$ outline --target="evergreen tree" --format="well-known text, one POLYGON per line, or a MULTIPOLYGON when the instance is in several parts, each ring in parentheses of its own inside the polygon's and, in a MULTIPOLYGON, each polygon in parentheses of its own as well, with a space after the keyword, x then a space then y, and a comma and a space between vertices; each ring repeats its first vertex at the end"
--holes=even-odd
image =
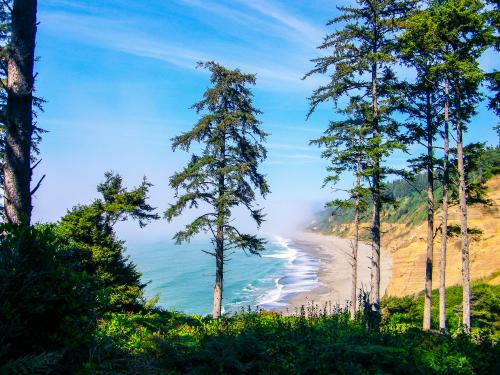
POLYGON ((117 239, 114 226, 117 222, 132 219, 137 221, 141 227, 145 226, 149 221, 159 219, 158 215, 154 213, 155 208, 151 207, 147 202, 147 195, 152 185, 145 179, 138 187, 130 190, 125 189, 120 175, 107 172, 103 183, 99 184, 97 190, 102 195, 102 199, 97 199, 89 205, 80 205, 75 207, 63 216, 55 228, 57 234, 66 247, 79 250, 81 255, 81 268, 96 279, 97 284, 108 296, 107 300, 110 306, 103 306, 116 311, 132 310, 137 309, 142 302, 143 290, 145 286, 140 279, 141 274, 136 270, 135 265, 124 256, 125 249, 124 242, 117 239))
POLYGON ((202 147, 201 153, 197 155, 193 154, 187 166, 181 171, 174 174, 170 180, 170 186, 175 189, 177 201, 169 207, 165 214, 169 221, 183 212, 185 208, 198 207, 201 203, 207 210, 174 236, 178 244, 187 241, 200 232, 211 233, 213 250, 206 252, 215 257, 216 267, 214 290, 213 318, 221 317, 224 266, 229 250, 237 248, 253 254, 259 254, 264 248, 265 241, 257 236, 243 233, 233 225, 232 210, 238 206, 242 206, 249 210, 251 216, 258 226, 263 222, 264 216, 261 209, 255 207, 256 188, 263 197, 270 191, 265 178, 258 170, 258 164, 266 158, 266 151, 263 145, 267 134, 260 129, 261 122, 256 118, 261 112, 253 106, 252 91, 246 86, 255 84, 255 75, 242 73, 239 69, 230 70, 214 62, 199 63, 199 66, 211 72, 212 87, 206 90, 202 100, 193 106, 197 113, 204 113, 192 129, 172 139, 172 148, 189 151, 193 143, 200 143, 202 147))
POLYGON ((382 164, 384 159, 396 148, 403 148, 398 136, 399 125, 392 116, 396 108, 395 104, 394 89, 396 81, 394 73, 391 68, 395 60, 395 38, 398 28, 398 22, 402 16, 407 14, 413 2, 409 1, 383 0, 356 0, 357 6, 347 7, 338 7, 341 15, 329 21, 327 25, 342 25, 343 27, 326 36, 319 49, 333 51, 326 56, 313 59, 315 66, 304 78, 317 74, 325 74, 330 72, 330 81, 316 89, 310 98, 310 115, 320 103, 332 100, 337 106, 339 99, 349 96, 363 97, 371 103, 371 110, 368 117, 371 127, 372 136, 367 151, 370 161, 366 173, 370 175, 373 206, 373 213, 371 229, 372 245, 371 290, 371 300, 375 313, 379 314, 380 294, 380 221, 383 197, 382 184, 384 177, 388 171, 382 164))
POLYGON ((1 53, 2 63, 6 72, 6 82, 3 86, 6 91, 6 102, 4 124, 4 142, 3 149, 4 153, 3 168, 4 199, 5 221, 14 224, 30 224, 31 216, 31 196, 37 188, 31 189, 31 181, 32 173, 31 158, 33 150, 33 138, 35 127, 33 122, 35 42, 37 26, 37 0, 14 0, 2 2, 3 12, 10 12, 10 22, 8 28, 9 43, 3 47, 1 53))
POLYGON ((366 116, 370 110, 369 103, 363 102, 358 98, 354 98, 346 110, 342 112, 349 116, 344 121, 332 121, 322 137, 310 142, 323 148, 322 157, 330 161, 328 168, 329 175, 325 178, 323 186, 330 184, 336 185, 339 181, 342 173, 349 171, 353 173, 355 180, 354 187, 346 191, 348 195, 346 199, 337 199, 327 203, 326 206, 341 209, 350 208, 354 210, 354 236, 352 246, 352 273, 352 279, 350 309, 351 319, 355 319, 357 310, 358 292, 357 271, 359 236, 359 227, 362 213, 366 211, 368 207, 367 199, 370 191, 362 183, 362 179, 366 178, 364 171, 367 162, 366 155, 369 137, 370 124, 366 116))
POLYGON ((491 27, 487 22, 488 13, 484 11, 484 2, 477 0, 444 0, 431 3, 431 13, 437 24, 438 37, 445 43, 442 68, 447 74, 450 98, 449 117, 456 131, 457 151, 457 167, 459 179, 459 194, 461 238, 463 297, 463 326, 467 332, 470 328, 470 298, 469 241, 467 227, 467 190, 464 163, 464 152, 463 133, 466 129, 467 124, 476 112, 477 105, 481 99, 480 86, 486 76, 479 65, 479 58, 493 41, 491 27))
POLYGON ((416 71, 416 82, 405 84, 406 99, 402 104, 402 111, 409 115, 407 126, 409 142, 416 143, 425 147, 426 153, 410 160, 417 174, 425 169, 427 179, 427 248, 425 272, 425 290, 423 324, 423 329, 428 331, 431 327, 431 307, 434 233, 434 188, 435 160, 433 143, 438 129, 441 90, 438 79, 437 67, 440 62, 439 58, 443 43, 437 36, 436 23, 427 9, 415 11, 404 23, 404 32, 399 39, 399 50, 403 63, 416 71))

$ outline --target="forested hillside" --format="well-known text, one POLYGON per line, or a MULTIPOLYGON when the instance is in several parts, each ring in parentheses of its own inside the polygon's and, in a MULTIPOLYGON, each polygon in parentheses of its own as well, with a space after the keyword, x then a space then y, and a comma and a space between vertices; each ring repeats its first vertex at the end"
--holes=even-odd
MULTIPOLYGON (((422 173, 404 178, 398 178, 384 185, 383 189, 388 201, 385 206, 383 221, 387 223, 397 223, 409 225, 421 224, 426 218, 426 206, 427 198, 426 194, 427 174, 422 173)), ((317 213, 314 218, 309 224, 309 229, 321 232, 343 234, 342 225, 352 223, 354 216, 354 208, 337 206, 327 208, 317 213)), ((470 168, 469 179, 477 183, 484 183, 492 179, 500 174, 500 147, 484 149, 470 168)), ((438 182, 435 187, 435 198, 438 203, 442 198, 442 185, 438 182)), ((365 223, 370 221, 371 208, 364 211, 361 221, 365 223)), ((495 203, 484 198, 483 206, 494 207, 495 203)), ((487 192, 492 193, 493 186, 488 186, 487 192)), ((455 206, 457 192, 454 190, 455 206)))

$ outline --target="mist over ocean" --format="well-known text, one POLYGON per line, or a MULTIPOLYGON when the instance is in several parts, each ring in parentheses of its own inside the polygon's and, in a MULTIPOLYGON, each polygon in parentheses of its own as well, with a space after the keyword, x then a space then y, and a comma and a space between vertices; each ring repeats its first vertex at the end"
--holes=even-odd
MULTIPOLYGON (((259 307, 271 310, 285 307, 287 300, 295 294, 313 289, 318 284, 317 273, 320 262, 288 239, 277 235, 267 236, 268 242, 262 256, 247 255, 241 250, 234 251, 230 256, 225 268, 223 312, 237 312, 243 309, 259 307)), ((159 242, 151 244, 136 244, 129 246, 128 254, 142 274, 142 280, 149 283, 145 290, 148 298, 160 293, 159 305, 165 308, 202 315, 211 313, 213 296, 212 292, 215 269, 215 258, 202 252, 202 250, 212 251, 210 242, 201 240, 176 246, 172 241, 159 242)))

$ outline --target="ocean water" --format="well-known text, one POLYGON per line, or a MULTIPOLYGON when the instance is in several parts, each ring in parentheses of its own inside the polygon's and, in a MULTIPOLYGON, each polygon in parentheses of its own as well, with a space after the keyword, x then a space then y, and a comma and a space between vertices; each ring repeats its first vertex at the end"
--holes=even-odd
MULTIPOLYGON (((287 301, 295 294, 311 290, 318 285, 317 273, 319 266, 319 261, 284 236, 268 236, 266 249, 261 256, 247 255, 243 251, 234 250, 225 266, 223 301, 223 311, 227 313, 236 312, 249 307, 253 309, 260 308, 271 310, 284 309, 287 305, 287 301)), ((196 241, 186 244, 176 245, 172 242, 159 242, 154 244, 129 246, 128 254, 142 274, 144 282, 150 282, 146 288, 146 296, 151 297, 159 293, 160 297, 159 303, 162 307, 192 314, 210 314, 212 309, 213 287, 215 271, 215 258, 203 252, 203 250, 212 250, 209 241, 196 241)))

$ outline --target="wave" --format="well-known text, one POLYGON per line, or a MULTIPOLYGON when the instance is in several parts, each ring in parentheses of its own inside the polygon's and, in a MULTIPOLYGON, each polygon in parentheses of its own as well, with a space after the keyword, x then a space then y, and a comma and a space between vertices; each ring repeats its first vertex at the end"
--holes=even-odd
POLYGON ((272 254, 262 255, 266 257, 281 259, 286 259, 287 261, 283 268, 279 277, 275 278, 274 287, 266 292, 257 299, 257 304, 262 308, 270 310, 280 309, 286 307, 291 297, 299 293, 309 291, 315 288, 319 283, 318 278, 319 260, 293 244, 291 240, 278 236, 274 236, 274 244, 281 248, 281 251, 272 254))

